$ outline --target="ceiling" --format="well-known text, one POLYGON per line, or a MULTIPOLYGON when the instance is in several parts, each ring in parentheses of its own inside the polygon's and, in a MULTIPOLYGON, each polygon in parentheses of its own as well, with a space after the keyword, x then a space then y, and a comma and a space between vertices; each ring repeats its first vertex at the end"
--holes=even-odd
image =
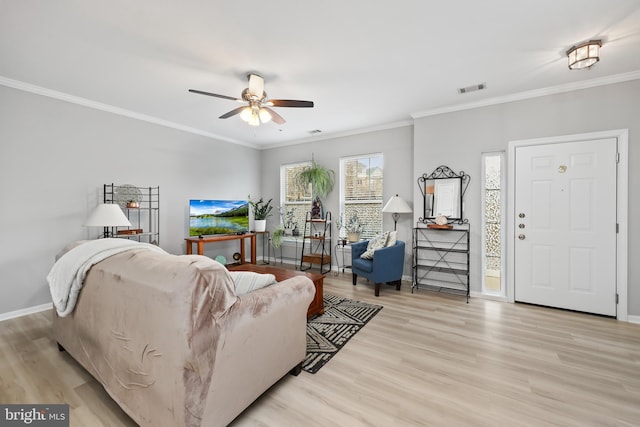
POLYGON ((386 7, 367 0, 305 2, 294 0, 253 1, 191 0, 114 0, 107 2, 79 0, 0 0, 0 84, 37 91, 256 148, 270 147, 409 123, 416 117, 540 93, 548 91, 640 77, 640 0, 461 0, 453 2, 425 0, 399 0, 386 7), (247 72, 256 72, 265 78, 265 90, 271 98, 315 101, 315 108, 276 108, 287 124, 268 123, 251 128, 237 116, 224 120, 217 117, 238 106, 237 102, 189 93, 190 88, 237 97, 247 85, 247 72), (589 70, 568 71, 565 51, 573 45, 591 39, 602 39, 601 61, 589 70), (460 95, 456 89, 484 82, 487 89, 460 95))

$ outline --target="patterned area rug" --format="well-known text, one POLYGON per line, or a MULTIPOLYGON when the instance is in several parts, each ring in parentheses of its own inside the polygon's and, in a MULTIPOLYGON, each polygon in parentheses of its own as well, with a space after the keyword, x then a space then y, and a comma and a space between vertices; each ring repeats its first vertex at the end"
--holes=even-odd
POLYGON ((325 313, 307 321, 307 354, 303 364, 303 369, 307 372, 315 374, 325 364, 370 320, 383 308, 382 306, 356 301, 341 297, 324 294, 324 301, 325 313))

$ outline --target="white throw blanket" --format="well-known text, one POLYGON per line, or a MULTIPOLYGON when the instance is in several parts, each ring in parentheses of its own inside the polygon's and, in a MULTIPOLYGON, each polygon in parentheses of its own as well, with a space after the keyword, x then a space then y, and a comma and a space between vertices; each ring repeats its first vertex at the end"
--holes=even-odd
POLYGON ((87 241, 75 247, 62 256, 52 267, 47 277, 54 305, 59 316, 64 317, 70 314, 74 309, 78 295, 83 285, 84 279, 89 269, 95 264, 113 255, 123 252, 136 249, 145 249, 165 253, 167 252, 155 245, 124 239, 110 238, 87 241))

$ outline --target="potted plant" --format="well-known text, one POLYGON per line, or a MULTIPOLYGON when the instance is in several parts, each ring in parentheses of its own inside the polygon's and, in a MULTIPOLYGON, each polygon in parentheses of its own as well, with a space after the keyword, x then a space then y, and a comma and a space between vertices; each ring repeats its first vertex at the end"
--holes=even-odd
POLYGON ((275 248, 279 248, 281 246, 283 235, 284 237, 285 232, 284 228, 282 226, 278 226, 271 234, 271 239, 272 243, 275 248))
POLYGON ((258 201, 254 202, 249 195, 248 202, 252 208, 254 219, 254 228, 256 232, 264 232, 266 229, 266 220, 271 214, 273 207, 271 204, 272 200, 271 198, 265 203, 262 196, 258 201))
POLYGON ((292 231, 294 227, 295 214, 293 209, 288 210, 283 206, 281 209, 281 214, 284 230, 284 236, 292 236, 292 231))
POLYGON ((355 212, 349 219, 345 225, 345 230, 346 228, 348 240, 352 243, 360 241, 360 234, 364 229, 364 225, 360 223, 359 219, 355 212))
POLYGON ((297 186, 298 186, 303 190, 307 189, 309 185, 311 185, 312 191, 312 200, 319 198, 321 199, 327 196, 333 189, 335 180, 335 172, 332 170, 320 165, 313 160, 312 160, 311 164, 301 169, 295 176, 294 180, 297 186))

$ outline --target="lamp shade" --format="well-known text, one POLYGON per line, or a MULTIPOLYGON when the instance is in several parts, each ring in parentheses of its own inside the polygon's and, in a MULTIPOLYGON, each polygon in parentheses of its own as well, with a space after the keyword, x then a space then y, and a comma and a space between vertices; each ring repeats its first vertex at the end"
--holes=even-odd
POLYGON ((83 225, 89 227, 108 227, 127 226, 131 226, 131 224, 121 209, 119 205, 115 204, 99 204, 88 217, 83 225))
POLYGON ((396 194, 395 196, 391 197, 383 208, 381 212, 388 213, 410 213, 413 211, 406 202, 400 197, 396 194))

